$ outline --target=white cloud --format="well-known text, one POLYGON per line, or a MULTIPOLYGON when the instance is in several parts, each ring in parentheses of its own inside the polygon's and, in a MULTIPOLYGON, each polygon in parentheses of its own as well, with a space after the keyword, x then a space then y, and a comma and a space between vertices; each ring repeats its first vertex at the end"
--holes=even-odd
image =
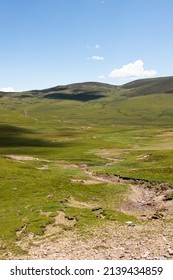
POLYGON ((104 57, 98 56, 94 56, 86 58, 89 60, 93 60, 100 61, 104 60, 104 57))
POLYGON ((144 70, 144 64, 142 60, 138 60, 132 63, 127 64, 123 66, 119 69, 114 69, 109 75, 110 77, 122 79, 135 78, 142 78, 155 76, 157 73, 157 71, 155 70, 144 70))
POLYGON ((98 44, 96 44, 95 48, 98 49, 100 49, 100 45, 98 44))
POLYGON ((5 92, 15 92, 14 88, 10 86, 11 87, 6 87, 0 88, 0 91, 5 92))
POLYGON ((105 79, 105 76, 104 75, 100 75, 99 77, 98 75, 98 79, 105 79))
POLYGON ((92 56, 92 59, 95 60, 104 60, 104 57, 100 56, 92 56))

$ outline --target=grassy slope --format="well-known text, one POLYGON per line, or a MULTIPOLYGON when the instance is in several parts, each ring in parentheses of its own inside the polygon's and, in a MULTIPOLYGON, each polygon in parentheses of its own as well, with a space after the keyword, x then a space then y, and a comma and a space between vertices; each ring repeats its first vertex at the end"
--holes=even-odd
MULTIPOLYGON (((59 210, 65 211, 66 215, 75 216, 78 220, 77 225, 79 229, 86 224, 99 224, 103 222, 97 219, 95 213, 86 208, 80 209, 62 204, 62 200, 72 197, 77 201, 81 201, 104 208, 106 220, 114 219, 122 222, 133 218, 118 212, 118 204, 122 201, 123 195, 128 189, 124 186, 102 183, 95 185, 87 185, 72 183, 70 179, 88 179, 86 174, 79 168, 64 168, 58 165, 54 160, 62 160, 66 163, 86 163, 92 165, 91 170, 102 173, 107 173, 151 180, 173 182, 173 163, 172 159, 173 149, 173 130, 172 126, 173 104, 173 95, 161 93, 130 97, 133 90, 129 85, 125 88, 89 83, 90 84, 71 85, 64 89, 62 94, 71 95, 86 94, 91 90, 96 95, 104 95, 104 97, 87 101, 71 100, 71 98, 41 98, 45 95, 57 93, 57 88, 41 92, 29 92, 27 97, 23 97, 26 93, 6 94, 0 99, 0 164, 1 176, 0 187, 1 195, 0 214, 1 220, 0 235, 2 242, 1 249, 13 248, 14 242, 18 238, 15 233, 26 225, 24 233, 33 232, 39 234, 43 232, 46 225, 52 221, 52 217, 59 210), (53 162, 46 163, 38 161, 18 162, 3 157, 10 154, 21 155, 28 155, 39 158, 52 160, 53 162), (107 160, 95 154, 107 150, 107 157, 113 157, 125 160, 116 163, 112 166, 104 166, 107 160), (48 217, 40 213, 47 211, 53 213, 48 217), (47 165, 48 170, 39 170, 43 165, 47 165), (53 199, 48 199, 48 194, 53 194, 53 199)), ((146 86, 142 83, 140 90, 146 86)), ((62 91, 59 87, 58 92, 62 91)))
POLYGON ((173 79, 170 75, 170 77, 157 78, 147 79, 143 79, 131 82, 126 84, 122 86, 125 89, 131 89, 132 91, 130 93, 131 96, 146 95, 156 93, 156 94, 161 93, 165 93, 169 94, 173 93, 173 79))

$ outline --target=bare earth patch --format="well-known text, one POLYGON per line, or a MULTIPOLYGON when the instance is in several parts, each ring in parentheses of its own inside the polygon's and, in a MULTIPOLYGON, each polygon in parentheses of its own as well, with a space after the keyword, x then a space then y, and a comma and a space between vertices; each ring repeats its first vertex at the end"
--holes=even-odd
POLYGON ((13 155, 5 155, 5 158, 14 160, 19 161, 37 161, 50 162, 49 160, 41 159, 29 156, 25 156, 13 155))
POLYGON ((36 168, 39 170, 48 170, 50 168, 46 165, 43 165, 43 166, 36 168))
MULTIPOLYGON (((34 236, 30 236, 29 239, 33 244, 28 243, 22 248, 27 248, 29 254, 20 256, 20 259, 41 259, 68 260, 66 259, 77 260, 91 259, 96 260, 102 259, 106 260, 121 259, 173 259, 173 236, 172 225, 173 224, 158 220, 152 220, 140 225, 135 225, 131 226, 131 224, 123 225, 114 222, 105 224, 105 228, 92 228, 89 235, 84 238, 76 232, 67 231, 63 235, 55 236, 51 239, 50 237, 38 239, 34 236)), ((9 254, 7 258, 19 259, 9 254)))
POLYGON ((19 161, 36 161, 34 160, 38 161, 40 159, 29 156, 25 156, 11 155, 5 155, 5 158, 14 160, 19 161))
POLYGON ((69 198, 71 199, 68 199, 68 201, 67 205, 73 207, 78 208, 82 208, 93 209, 96 205, 91 204, 84 202, 78 201, 73 198, 69 198))
POLYGON ((91 180, 77 179, 71 179, 71 182, 74 183, 82 183, 86 185, 95 184, 100 184, 100 181, 96 180, 91 180))
POLYGON ((57 213, 59 214, 55 217, 54 223, 47 226, 45 231, 44 236, 47 237, 62 231, 62 229, 61 225, 65 226, 70 227, 74 226, 75 222, 75 220, 69 220, 65 217, 65 213, 61 211, 57 213))

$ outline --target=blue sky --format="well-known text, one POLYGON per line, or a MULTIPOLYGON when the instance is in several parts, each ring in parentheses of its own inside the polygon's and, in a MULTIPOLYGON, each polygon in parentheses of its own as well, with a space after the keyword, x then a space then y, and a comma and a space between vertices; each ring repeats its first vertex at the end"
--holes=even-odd
POLYGON ((40 89, 58 85, 78 82, 91 81, 103 82, 113 84, 122 84, 135 79, 162 76, 169 76, 173 75, 173 38, 172 34, 173 30, 173 0, 139 0, 0 0, 0 90, 18 90, 40 89))

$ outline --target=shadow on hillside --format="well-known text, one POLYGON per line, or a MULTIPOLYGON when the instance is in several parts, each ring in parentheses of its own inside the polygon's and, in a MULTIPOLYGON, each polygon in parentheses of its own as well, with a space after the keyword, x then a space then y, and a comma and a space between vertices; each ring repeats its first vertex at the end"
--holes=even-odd
POLYGON ((72 145, 72 143, 58 143, 42 140, 44 139, 33 138, 34 132, 30 130, 14 126, 8 125, 0 125, 0 147, 8 148, 9 147, 67 147, 72 145))
POLYGON ((50 99, 54 99, 69 100, 80 101, 85 102, 98 99, 105 97, 105 95, 98 94, 98 92, 97 91, 93 91, 91 92, 85 91, 85 92, 69 94, 63 93, 54 93, 45 95, 44 98, 50 99))

